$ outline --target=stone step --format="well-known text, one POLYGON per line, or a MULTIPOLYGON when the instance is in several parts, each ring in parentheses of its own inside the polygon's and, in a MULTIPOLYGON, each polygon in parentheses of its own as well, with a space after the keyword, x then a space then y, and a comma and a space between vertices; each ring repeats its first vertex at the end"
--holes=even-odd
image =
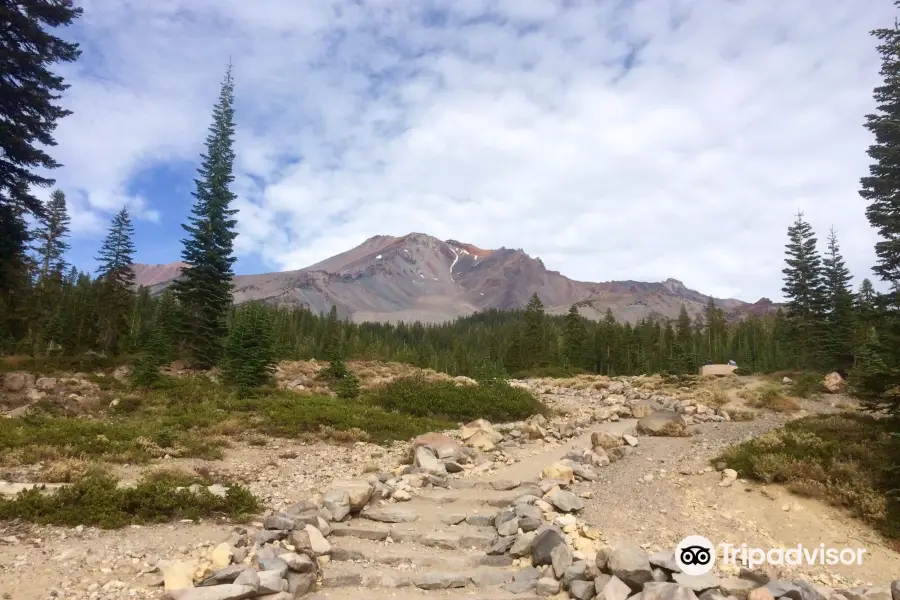
POLYGON ((364 563, 347 563, 333 562, 324 571, 322 582, 322 589, 346 588, 365 589, 389 589, 408 588, 429 591, 456 589, 466 589, 499 588, 505 591, 531 592, 524 580, 535 581, 534 569, 509 568, 505 569, 484 567, 458 571, 446 569, 411 571, 400 568, 373 567, 364 563), (505 586, 512 586, 511 590, 506 590, 505 586))
POLYGON ((539 487, 535 483, 524 483, 512 490, 496 490, 490 487, 490 481, 474 481, 470 489, 460 490, 445 490, 432 492, 415 498, 404 505, 431 505, 438 504, 456 506, 465 503, 476 505, 501 508, 506 506, 521 495, 532 493, 539 487))
POLYGON ((464 523, 453 526, 426 522, 385 524, 361 519, 355 519, 348 522, 332 524, 331 538, 338 545, 341 538, 356 538, 377 541, 383 541, 390 537, 393 541, 417 544, 428 547, 450 550, 458 550, 464 548, 484 549, 489 547, 496 536, 496 531, 486 520, 483 526, 475 526, 464 523))
POLYGON ((500 589, 492 589, 476 590, 472 588, 462 588, 442 590, 423 590, 412 587, 388 589, 390 588, 373 589, 349 588, 324 589, 307 596, 305 600, 421 600, 425 598, 432 600, 444 599, 452 600, 548 600, 531 592, 516 594, 500 589))
POLYGON ((448 550, 411 543, 388 543, 352 537, 332 538, 332 560, 344 562, 350 561, 371 563, 415 570, 429 569, 464 570, 481 567, 505 568, 512 566, 512 558, 506 555, 488 555, 482 550, 448 550))

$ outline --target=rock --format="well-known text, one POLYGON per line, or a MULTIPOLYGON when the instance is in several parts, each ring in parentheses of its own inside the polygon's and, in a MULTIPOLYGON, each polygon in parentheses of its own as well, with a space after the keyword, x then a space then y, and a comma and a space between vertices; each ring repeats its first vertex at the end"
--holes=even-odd
POLYGON ((891 584, 890 588, 892 595, 892 600, 900 600, 900 580, 894 580, 891 584))
POLYGON ((391 528, 380 523, 363 521, 350 521, 346 525, 336 526, 332 533, 336 537, 352 537, 377 541, 382 541, 387 539, 391 532, 391 528))
POLYGON ((478 431, 472 436, 465 440, 466 445, 481 451, 486 452, 493 450, 496 446, 488 434, 482 431, 478 431))
POLYGON ((759 587, 751 591, 748 595, 748 600, 774 600, 774 599, 771 593, 767 588, 763 587, 759 587))
POLYGON ((335 480, 329 488, 330 491, 342 491, 347 493, 349 498, 350 509, 352 513, 359 512, 370 500, 374 490, 373 485, 365 480, 335 480))
POLYGON ((288 582, 283 577, 283 572, 268 570, 258 572, 259 581, 258 594, 269 594, 288 591, 288 582))
POLYGON ((214 569, 219 570, 224 568, 231 564, 233 555, 233 550, 231 545, 225 542, 224 542, 217 545, 210 553, 210 560, 214 569))
POLYGON ((572 465, 563 461, 557 461, 544 469, 542 472, 542 477, 563 482, 567 484, 572 482, 574 478, 574 471, 572 465))
POLYGON ((823 387, 830 393, 836 393, 840 391, 843 385, 844 381, 840 374, 833 372, 825 375, 823 382, 823 387))
POLYGON ((691 590, 676 583, 649 582, 644 586, 643 591, 640 596, 641 600, 697 600, 696 594, 691 590))
POLYGON ((37 389, 43 391, 52 391, 56 388, 57 384, 57 378, 51 377, 42 377, 37 379, 36 384, 35 383, 37 389))
POLYGON ((172 597, 178 600, 241 600, 255 596, 258 592, 254 587, 247 585, 229 584, 215 585, 217 586, 195 588, 182 590, 172 597))
POLYGON ((566 513, 578 511, 584 509, 584 502, 577 496, 570 492, 556 488, 547 494, 544 499, 559 510, 566 513))
POLYGON ((427 446, 419 446, 414 452, 414 466, 419 468, 428 473, 443 475, 447 473, 445 465, 437 456, 434 450, 427 446))
POLYGON ((279 558, 285 562, 290 570, 299 573, 314 573, 317 569, 316 564, 311 558, 304 554, 300 554, 292 552, 290 552, 279 555, 279 558))
POLYGON ((425 445, 434 451, 435 456, 441 460, 448 459, 458 462, 461 458, 467 455, 461 444, 457 441, 444 434, 432 432, 418 436, 411 441, 410 452, 410 462, 414 460, 415 453, 418 448, 425 445))
POLYGON ((508 550, 509 555, 517 558, 530 555, 533 541, 536 535, 536 531, 531 531, 519 535, 508 550))
POLYGON ((160 561, 157 565, 163 577, 164 585, 165 592, 194 588, 193 578, 197 565, 193 563, 178 561, 173 562, 169 561, 160 561))
POLYGON ((258 572, 253 569, 246 569, 240 573, 234 582, 235 585, 248 586, 258 591, 260 587, 260 577, 258 572))
POLYGON ((488 555, 501 555, 508 552, 516 541, 516 536, 511 535, 509 536, 499 536, 495 538, 486 553, 488 555))
POLYGON ((21 372, 9 372, 4 377, 4 387, 6 391, 13 392, 20 392, 33 385, 34 379, 32 374, 21 372))
POLYGON ((332 515, 334 521, 341 521, 351 512, 350 495, 346 490, 334 489, 330 489, 324 495, 324 506, 332 515))
POLYGON ((677 573, 673 574, 672 578, 675 582, 696 592, 701 592, 705 590, 719 587, 720 583, 720 579, 711 571, 703 575, 691 575, 684 573, 677 573))
POLYGON ((738 475, 735 470, 726 468, 722 472, 722 477, 719 483, 719 487, 730 487, 736 480, 738 475))
POLYGON ((200 586, 204 587, 229 583, 233 583, 238 576, 244 571, 251 568, 247 565, 241 564, 234 564, 221 569, 205 579, 200 584, 200 586))
POLYGON ((565 544, 565 537, 561 530, 552 526, 547 526, 538 530, 532 542, 532 560, 534 565, 552 565, 552 560, 551 553, 556 546, 560 544, 565 544))
POLYGON ((285 577, 289 569, 289 567, 285 561, 279 557, 274 557, 276 558, 258 559, 258 563, 261 571, 275 571, 279 573, 279 577, 285 577))
POLYGON ((512 490, 519 486, 519 482, 511 480, 505 479, 500 479, 498 480, 494 480, 490 482, 492 489, 499 491, 507 491, 512 490))
POLYGON ((722 580, 718 586, 725 595, 730 595, 734 596, 740 600, 746 600, 750 592, 758 586, 755 582, 735 577, 730 577, 722 580))
POLYGON ((415 586, 421 589, 430 590, 434 590, 466 587, 468 583, 468 577, 460 574, 433 571, 419 574, 413 576, 412 581, 415 586))
POLYGON ((467 519, 467 515, 460 513, 445 515, 441 517, 441 522, 449 526, 457 525, 461 523, 467 519))
POLYGON ((680 573, 681 569, 678 565, 673 551, 659 551, 649 556, 649 561, 651 565, 673 572, 680 573))
POLYGON ((686 430, 687 424, 683 416, 679 413, 672 411, 657 411, 650 415, 639 419, 637 425, 637 431, 648 435, 661 436, 676 436, 681 434, 686 430))
POLYGON ((287 515, 279 514, 276 514, 266 517, 262 526, 267 530, 291 530, 295 528, 296 524, 296 520, 287 515))
POLYGON ((734 402, 729 402, 718 408, 719 414, 723 416, 727 415, 730 420, 737 421, 750 421, 756 419, 756 411, 741 404, 734 402))
POLYGON ((628 585, 616 576, 606 576, 609 578, 602 587, 596 585, 596 581, 601 581, 599 576, 595 581, 595 585, 598 595, 602 595, 605 600, 626 600, 631 594, 631 590, 628 585))
POLYGON ((485 419, 477 419, 463 426, 460 431, 462 440, 467 440, 477 433, 481 432, 489 435, 492 442, 499 442, 502 438, 502 434, 499 434, 491 423, 485 419))
POLYGON ((629 435, 625 434, 622 438, 629 446, 634 447, 638 445, 638 440, 636 437, 629 435))
POLYGON ((648 555, 643 549, 633 546, 617 548, 609 552, 607 567, 610 573, 629 585, 633 589, 638 589, 643 584, 654 581, 648 555))
POLYGON ((771 581, 763 586, 775 598, 788 597, 792 600, 801 600, 801 589, 799 586, 780 581, 771 581))
POLYGON ((619 437, 604 431, 598 431, 591 434, 591 443, 594 448, 599 447, 608 450, 622 445, 622 439, 619 437))
POLYGON ((384 523, 409 523, 414 522, 420 517, 414 510, 403 507, 384 507, 382 508, 369 508, 363 511, 360 516, 367 519, 384 523))
POLYGON ((315 587, 317 581, 315 572, 302 573, 291 572, 287 573, 288 592, 295 595, 293 597, 298 598, 309 592, 315 587))
POLYGON ((598 576, 598 572, 595 566, 590 562, 586 560, 578 560, 567 567, 561 579, 563 584, 563 587, 567 589, 571 587, 572 582, 577 580, 592 581, 598 576))
POLYGON ((509 583, 512 579, 512 573, 506 571, 490 569, 480 569, 472 573, 469 578, 476 587, 489 587, 509 583))
POLYGON ((325 538, 319 530, 311 525, 306 525, 304 530, 309 539, 311 551, 317 556, 327 555, 331 553, 331 545, 325 538))
POLYGON ((542 577, 536 582, 535 593, 539 596, 543 597, 554 596, 560 592, 560 583, 555 579, 548 577, 542 577))
POLYGON ((519 518, 514 516, 512 519, 505 520, 499 523, 497 527, 497 531, 500 536, 514 536, 518 532, 519 526, 519 518))
POLYGON ((566 570, 572 563, 572 553, 569 547, 565 544, 560 544, 551 549, 551 564, 555 575, 557 579, 562 578, 566 570))
POLYGON ((569 592, 570 597, 576 600, 590 600, 594 598, 595 594, 594 581, 585 581, 577 580, 572 582, 569 592))

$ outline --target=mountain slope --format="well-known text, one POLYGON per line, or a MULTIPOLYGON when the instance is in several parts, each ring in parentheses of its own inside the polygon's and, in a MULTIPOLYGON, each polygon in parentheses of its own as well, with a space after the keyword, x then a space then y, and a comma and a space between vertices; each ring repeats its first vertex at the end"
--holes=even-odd
MULTIPOLYGON (((601 319, 608 307, 618 319, 632 322, 650 315, 675 318, 683 303, 692 317, 705 307, 708 297, 673 279, 658 283, 623 281, 597 283, 574 281, 555 271, 548 270, 539 258, 533 258, 520 249, 487 250, 453 240, 443 241, 421 233, 412 233, 402 237, 376 236, 347 251, 300 270, 235 277, 234 301, 263 300, 280 304, 306 305, 315 312, 326 311, 335 304, 340 315, 358 321, 398 322, 405 321, 439 322, 491 308, 506 309, 524 307, 536 291, 550 313, 563 313, 574 303, 580 303, 580 313, 589 318, 601 319)), ((139 284, 151 285, 158 291, 176 277, 181 265, 177 263, 167 271, 159 266, 151 268, 136 264, 139 284)), ((728 312, 743 313, 769 312, 775 306, 764 299, 754 305, 733 299, 716 300, 716 304, 728 312)))

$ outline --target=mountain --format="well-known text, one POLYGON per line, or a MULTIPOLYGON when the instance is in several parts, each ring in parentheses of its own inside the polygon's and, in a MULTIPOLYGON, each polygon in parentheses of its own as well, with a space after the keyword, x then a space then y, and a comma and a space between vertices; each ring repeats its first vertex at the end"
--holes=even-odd
MULTIPOLYGON (((520 249, 487 250, 453 240, 441 240, 421 233, 411 233, 403 237, 375 236, 352 249, 300 270, 235 276, 234 299, 236 303, 259 300, 280 304, 305 305, 315 312, 324 312, 336 304, 339 315, 358 321, 396 322, 401 321, 441 322, 490 308, 505 309, 524 307, 536 291, 550 314, 565 313, 573 303, 578 303, 580 313, 588 318, 601 319, 609 307, 618 320, 633 322, 650 315, 675 318, 683 303, 692 317, 704 309, 709 297, 686 287, 674 278, 658 283, 619 281, 596 283, 575 281, 545 267, 540 258, 533 258, 520 249)), ((135 265, 137 282, 158 291, 174 280, 183 264, 175 263, 171 265, 135 265)), ((761 314, 775 310, 775 305, 765 298, 753 304, 733 299, 715 299, 716 305, 733 314, 761 314)))

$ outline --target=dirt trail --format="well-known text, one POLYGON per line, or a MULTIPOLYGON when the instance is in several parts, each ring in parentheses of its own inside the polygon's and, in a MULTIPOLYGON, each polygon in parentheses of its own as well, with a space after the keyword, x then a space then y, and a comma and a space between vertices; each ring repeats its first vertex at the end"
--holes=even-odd
MULTIPOLYGON (((730 487, 719 487, 720 474, 709 469, 709 461, 728 446, 783 424, 788 417, 765 412, 760 419, 748 422, 706 423, 694 426, 697 435, 687 438, 641 437, 632 454, 600 470, 600 480, 574 484, 575 493, 591 492, 579 519, 598 528, 606 545, 639 544, 652 551, 673 549, 685 535, 702 534, 711 540, 767 548, 801 544, 867 548, 862 566, 815 567, 804 571, 813 582, 836 587, 858 583, 883 585, 900 575, 900 555, 885 545, 871 529, 837 509, 813 500, 798 499, 779 487, 736 482, 730 487)), ((422 597, 484 599, 531 598, 530 594, 512 595, 495 589, 473 591, 469 589, 424 592, 415 588, 393 588, 384 584, 435 567, 483 577, 486 584, 513 572, 482 563, 487 532, 477 521, 524 492, 495 490, 490 483, 504 480, 519 482, 538 481, 542 469, 564 456, 571 447, 590 447, 590 432, 604 430, 621 435, 633 429, 635 420, 626 419, 616 422, 591 425, 583 435, 549 447, 540 440, 504 450, 516 463, 499 467, 488 475, 452 481, 452 490, 428 490, 410 502, 388 506, 417 514, 416 522, 389 525, 354 519, 350 532, 335 533, 330 539, 336 550, 334 560, 324 566, 327 586, 321 595, 332 600, 357 598, 365 586, 364 598, 403 600, 422 597), (449 526, 446 519, 455 514, 476 519, 449 526)), ((228 538, 235 527, 211 523, 182 523, 111 531, 0 524, 0 593, 5 600, 42 600, 50 598, 160 598, 159 576, 149 572, 157 559, 202 554, 206 548, 228 538)), ((332 465, 326 473, 353 477, 392 466, 405 449, 402 445, 387 450, 365 445, 337 448, 325 444, 305 445, 280 441, 267 448, 257 448, 222 463, 209 463, 223 471, 258 472, 251 486, 277 506, 302 496, 325 478, 315 465, 324 460, 332 465), (288 453, 300 454, 295 458, 277 458, 288 453)), ((804 403, 811 410, 822 410, 822 405, 804 403)))

